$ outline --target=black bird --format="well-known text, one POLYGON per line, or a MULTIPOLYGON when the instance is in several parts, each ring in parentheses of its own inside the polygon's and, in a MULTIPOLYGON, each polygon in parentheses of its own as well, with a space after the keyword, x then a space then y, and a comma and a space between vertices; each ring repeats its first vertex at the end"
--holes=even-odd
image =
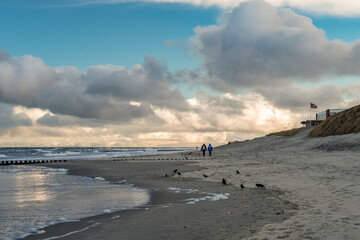
POLYGON ((176 169, 172 171, 174 172, 175 173, 179 170, 176 169))
POLYGON ((236 172, 237 174, 241 174, 240 173, 237 169, 236 172))
POLYGON ((204 174, 203 175, 205 178, 209 176, 204 174))
POLYGON ((241 189, 245 188, 243 184, 240 185, 241 189))
POLYGON ((256 184, 256 187, 260 188, 264 188, 266 187, 262 184, 256 184))
POLYGON ((185 155, 186 160, 188 160, 188 159, 185 155))
POLYGON ((227 185, 226 181, 223 177, 222 182, 224 185, 227 185))
POLYGON ((168 177, 168 174, 165 174, 165 177, 168 177))
POLYGON ((179 175, 181 175, 181 173, 179 172, 176 173, 179 175))

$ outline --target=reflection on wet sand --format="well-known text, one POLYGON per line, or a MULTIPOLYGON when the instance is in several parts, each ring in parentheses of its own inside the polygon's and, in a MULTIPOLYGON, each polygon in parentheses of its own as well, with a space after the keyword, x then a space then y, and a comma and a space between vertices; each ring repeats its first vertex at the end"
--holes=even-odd
POLYGON ((54 194, 52 190, 48 187, 46 187, 46 183, 49 182, 49 176, 42 173, 33 173, 30 175, 16 174, 14 179, 15 189, 21 189, 21 191, 16 191, 14 195, 14 201, 18 203, 23 203, 35 201, 47 201, 51 199, 54 194))

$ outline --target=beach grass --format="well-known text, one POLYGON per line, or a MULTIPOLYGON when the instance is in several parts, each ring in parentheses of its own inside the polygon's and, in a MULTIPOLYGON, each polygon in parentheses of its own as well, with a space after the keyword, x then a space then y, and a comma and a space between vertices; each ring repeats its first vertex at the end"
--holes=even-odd
POLYGON ((360 132, 360 105, 359 105, 339 113, 330 117, 324 121, 318 126, 311 131, 308 135, 310 137, 324 137, 334 135, 340 135, 360 132))
POLYGON ((265 136, 282 136, 286 137, 295 135, 296 134, 302 130, 303 129, 305 128, 302 127, 300 128, 296 128, 288 130, 286 130, 278 132, 271 133, 265 136))

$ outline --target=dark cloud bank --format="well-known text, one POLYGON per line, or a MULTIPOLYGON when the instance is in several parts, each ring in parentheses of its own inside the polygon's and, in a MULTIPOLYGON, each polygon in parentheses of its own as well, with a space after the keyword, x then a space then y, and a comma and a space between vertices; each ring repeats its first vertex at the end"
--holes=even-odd
MULTIPOLYGON (((90 118, 121 121, 125 122, 137 118, 147 117, 153 114, 152 106, 182 111, 186 111, 189 107, 183 95, 177 90, 171 88, 172 76, 168 72, 166 67, 151 57, 146 57, 142 65, 136 65, 130 70, 120 66, 112 66, 102 65, 91 67, 83 74, 73 67, 65 67, 54 69, 44 64, 42 60, 32 56, 12 57, 3 49, 0 54, 0 101, 5 103, 22 105, 28 107, 35 107, 49 110, 53 113, 69 115, 84 118, 90 118)), ((49 122, 49 116, 43 121, 49 122)), ((52 124, 57 121, 52 117, 52 124)))

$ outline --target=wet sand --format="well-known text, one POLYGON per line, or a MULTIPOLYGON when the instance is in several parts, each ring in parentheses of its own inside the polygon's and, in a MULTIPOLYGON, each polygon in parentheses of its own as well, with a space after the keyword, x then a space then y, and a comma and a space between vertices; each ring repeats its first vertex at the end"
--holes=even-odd
MULTIPOLYGON (((133 159, 87 160, 77 160, 60 163, 49 164, 45 166, 65 168, 69 169, 69 174, 92 177, 102 177, 115 184, 125 179, 136 186, 148 189, 151 195, 151 201, 146 205, 134 210, 127 210, 85 218, 78 222, 62 223, 44 228, 45 233, 26 237, 25 239, 132 239, 136 240, 147 239, 172 239, 176 240, 191 239, 238 239, 250 236, 267 224, 279 221, 280 222, 290 217, 295 206, 287 201, 279 198, 282 193, 268 189, 247 188, 242 189, 232 185, 224 186, 220 181, 204 181, 196 178, 182 177, 191 172, 207 172, 191 160, 187 160, 180 153, 175 155, 163 156, 141 157, 133 159), (208 196, 208 193, 229 194, 227 199, 215 201, 200 201, 194 204, 189 204, 189 198, 197 198, 208 196), (185 189, 197 189, 200 193, 187 193, 183 190, 178 193, 170 191, 169 187, 185 189), (181 175, 170 176, 175 168, 180 171, 181 175), (170 177, 165 177, 166 173, 170 177)), ((213 161, 217 158, 205 159, 201 158, 201 161, 213 161)), ((190 155, 189 158, 197 159, 198 158, 190 155)))

